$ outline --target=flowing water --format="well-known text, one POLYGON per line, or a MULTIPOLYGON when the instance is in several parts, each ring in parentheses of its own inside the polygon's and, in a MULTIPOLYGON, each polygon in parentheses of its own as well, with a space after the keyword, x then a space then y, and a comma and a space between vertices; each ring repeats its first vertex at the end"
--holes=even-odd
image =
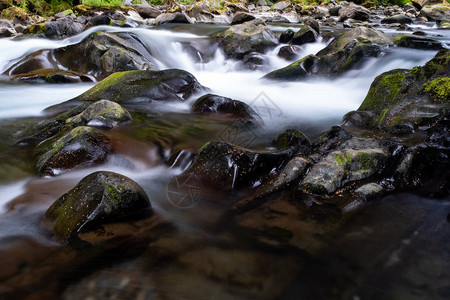
MULTIPOLYGON (((207 141, 220 138, 215 121, 189 115, 189 108, 195 99, 189 99, 186 103, 160 104, 159 111, 148 120, 140 120, 138 114, 130 127, 113 130, 112 138, 119 151, 106 164, 99 167, 69 172, 53 178, 39 178, 34 175, 32 154, 16 148, 12 145, 24 130, 42 120, 42 109, 75 97, 90 88, 94 84, 68 84, 61 85, 13 83, 6 78, 0 78, 0 165, 0 253, 9 253, 13 241, 22 241, 25 254, 38 244, 37 249, 58 247, 39 226, 42 215, 52 202, 76 184, 80 179, 96 170, 111 170, 129 177, 138 182, 150 196, 155 212, 176 224, 180 232, 199 232, 207 241, 206 257, 212 251, 229 258, 232 264, 246 259, 249 252, 259 261, 271 260, 267 268, 276 273, 271 280, 279 285, 285 299, 321 299, 321 284, 328 284, 329 290, 340 289, 336 299, 443 299, 450 294, 448 284, 449 274, 444 269, 449 260, 448 253, 437 248, 449 249, 449 224, 444 220, 449 209, 448 204, 407 195, 393 196, 363 208, 361 214, 350 217, 343 226, 324 226, 311 231, 315 234, 324 234, 324 239, 311 238, 311 244, 317 243, 317 253, 311 256, 289 250, 284 252, 268 251, 230 238, 222 230, 212 229, 218 208, 202 203, 194 210, 180 210, 168 203, 166 195, 166 185, 172 176, 181 172, 182 168, 168 168, 159 160, 156 148, 133 135, 136 128, 168 128, 177 144, 194 150, 207 141), (234 246, 240 249, 232 255, 221 253, 234 246), (401 278, 393 278, 388 271, 396 269, 401 278), (434 228, 439 231, 437 239, 430 243, 434 228), (179 134, 175 133, 183 123, 187 129, 179 134), (302 268, 311 272, 310 279, 301 272, 302 268), (287 280, 283 274, 283 267, 291 277, 287 280), (298 265, 294 267, 288 261, 293 260, 298 265), (321 272, 327 273, 321 279, 321 272), (435 297, 428 297, 431 292, 435 297)), ((331 126, 340 124, 343 114, 359 107, 375 77, 383 72, 397 68, 410 68, 423 64, 433 57, 436 51, 429 51, 393 48, 380 57, 367 60, 362 66, 335 79, 310 80, 303 82, 272 82, 260 79, 269 71, 283 67, 291 63, 276 56, 280 46, 264 54, 266 63, 263 70, 248 71, 237 61, 227 59, 219 49, 209 57, 186 51, 183 45, 205 43, 209 35, 222 28, 215 26, 204 26, 185 25, 165 30, 100 26, 65 40, 26 39, 18 41, 0 39, 0 73, 28 54, 41 49, 50 49, 78 43, 94 31, 129 31, 137 34, 150 50, 160 69, 177 68, 191 72, 201 84, 210 88, 212 93, 246 102, 260 114, 264 122, 262 130, 256 134, 259 139, 257 147, 263 147, 283 129, 296 127, 312 138, 331 126)), ((144 278, 161 275, 160 289, 167 293, 172 289, 174 299, 186 292, 193 297, 196 293, 190 284, 203 284, 206 291, 218 290, 217 299, 232 297, 226 289, 210 278, 199 278, 176 265, 155 274, 143 273, 134 263, 122 267, 133 269, 129 272, 144 278), (187 281, 174 288, 170 285, 178 279, 187 281)), ((302 47, 300 57, 317 52, 327 44, 321 40, 302 47)), ((199 253, 180 259, 201 260, 199 253)), ((441 39, 448 41, 449 35, 440 31, 441 39)), ((69 292, 83 294, 82 286, 69 292)), ((437 35, 434 28, 425 28, 428 32, 437 35)), ((28 254, 36 259, 41 259, 38 254, 28 254)), ((271 27, 276 31, 287 27, 271 27)), ((197 271, 205 267, 200 262, 197 271)))

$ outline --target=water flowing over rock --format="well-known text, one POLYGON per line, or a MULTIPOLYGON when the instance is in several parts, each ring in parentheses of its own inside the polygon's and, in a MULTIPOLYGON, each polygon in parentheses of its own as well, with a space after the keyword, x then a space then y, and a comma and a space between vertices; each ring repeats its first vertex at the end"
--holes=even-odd
POLYGON ((9 68, 5 73, 9 75, 13 75, 26 74, 41 69, 53 69, 68 70, 102 79, 115 72, 131 70, 156 70, 154 60, 145 44, 140 41, 139 37, 131 33, 115 33, 98 32, 92 34, 80 43, 64 47, 51 50, 41 50, 29 55, 9 68))
POLYGON ((91 174, 82 179, 74 188, 56 200, 47 211, 45 215, 46 226, 52 230, 58 240, 72 240, 79 232, 84 231, 93 226, 114 221, 118 221, 131 216, 142 215, 150 209, 150 202, 148 197, 144 190, 135 182, 129 178, 113 172, 100 171, 91 174))
POLYGON ((237 58, 240 59, 250 52, 256 52, 263 53, 267 49, 276 46, 278 42, 271 30, 267 27, 263 21, 255 19, 255 20, 232 26, 227 30, 214 35, 212 38, 219 42, 227 57, 237 58))
POLYGON ((183 101, 195 94, 207 90, 200 85, 193 75, 185 71, 174 69, 159 71, 136 71, 118 72, 111 75, 100 82, 92 88, 79 96, 73 99, 47 109, 47 111, 52 111, 57 110, 62 107, 78 104, 85 101, 90 102, 94 102, 104 99, 123 104, 127 104, 148 103, 154 101, 183 101))
POLYGON ((308 55, 284 68, 273 71, 262 78, 277 80, 299 80, 307 78, 311 76, 321 76, 325 77, 338 75, 350 70, 360 64, 363 59, 369 57, 375 57, 384 51, 382 47, 392 45, 392 40, 380 31, 363 27, 358 27, 347 32, 341 36, 333 40, 327 47, 320 51, 315 55, 308 55))
POLYGON ((36 151, 39 156, 37 167, 39 171, 42 175, 48 175, 53 176, 66 170, 78 167, 87 167, 101 163, 105 161, 107 157, 113 150, 109 139, 100 131, 91 127, 81 126, 75 128, 68 132, 49 139, 38 145, 36 151))

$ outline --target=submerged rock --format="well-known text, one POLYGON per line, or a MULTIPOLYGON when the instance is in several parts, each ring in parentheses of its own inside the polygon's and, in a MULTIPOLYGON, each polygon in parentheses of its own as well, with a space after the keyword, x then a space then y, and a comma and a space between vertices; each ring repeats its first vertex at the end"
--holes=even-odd
POLYGON ((140 70, 114 73, 84 93, 76 97, 61 104, 48 108, 49 111, 72 104, 77 104, 80 102, 93 102, 105 99, 122 104, 128 104, 147 103, 153 101, 183 101, 193 95, 202 91, 206 90, 195 78, 193 75, 185 71, 176 69, 169 69, 161 71, 150 71, 140 70))
POLYGON ((90 35, 80 43, 60 48, 49 50, 41 50, 27 56, 12 66, 4 73, 11 76, 35 71, 39 69, 52 69, 68 70, 92 76, 98 79, 102 79, 115 72, 131 70, 156 70, 156 65, 154 60, 145 44, 135 34, 129 33, 117 33, 97 32, 90 35))
POLYGON ((199 114, 221 114, 225 116, 233 118, 247 121, 253 123, 262 123, 262 120, 258 114, 249 106, 243 102, 220 96, 211 94, 207 94, 199 98, 193 105, 191 109, 191 112, 199 114))
POLYGON ((46 212, 45 217, 46 224, 53 232, 59 240, 71 240, 79 233, 99 224, 121 220, 128 217, 144 215, 150 208, 150 202, 148 197, 144 190, 134 181, 122 175, 113 172, 100 171, 91 174, 85 177, 71 190, 56 200, 46 212))
POLYGON ((341 74, 354 68, 361 63, 364 58, 377 56, 383 52, 383 46, 387 46, 392 44, 392 40, 380 31, 363 27, 358 27, 347 32, 341 36, 333 40, 327 47, 320 51, 315 55, 308 55, 286 67, 271 72, 262 78, 277 80, 301 80, 313 76, 319 76, 323 77, 334 76, 341 74))
POLYGON ((242 59, 247 53, 254 52, 262 53, 267 49, 275 46, 279 43, 272 32, 263 21, 257 19, 240 24, 231 26, 228 30, 215 34, 212 38, 219 42, 227 57, 242 59))
POLYGON ((105 161, 107 157, 113 150, 109 139, 100 131, 91 127, 79 126, 64 134, 56 136, 39 144, 36 150, 39 156, 37 164, 37 168, 40 174, 53 176, 65 170, 72 169, 78 167, 87 167, 99 164, 105 161))

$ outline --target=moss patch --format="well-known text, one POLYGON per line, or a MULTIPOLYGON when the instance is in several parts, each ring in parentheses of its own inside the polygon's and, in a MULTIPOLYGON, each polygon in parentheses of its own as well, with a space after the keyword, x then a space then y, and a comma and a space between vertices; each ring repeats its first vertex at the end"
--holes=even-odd
POLYGON ((425 91, 431 95, 434 99, 439 101, 440 102, 450 102, 450 79, 449 77, 446 77, 442 78, 438 78, 431 81, 423 85, 425 91))

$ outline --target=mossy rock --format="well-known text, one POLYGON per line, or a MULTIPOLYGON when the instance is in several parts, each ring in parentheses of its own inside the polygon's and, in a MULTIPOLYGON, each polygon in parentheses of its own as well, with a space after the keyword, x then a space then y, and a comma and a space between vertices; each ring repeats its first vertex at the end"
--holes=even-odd
POLYGON ((424 90, 432 96, 436 101, 449 103, 450 101, 450 78, 448 77, 442 77, 433 80, 424 84, 424 90))
POLYGON ((45 224, 54 234, 57 239, 65 241, 74 239, 79 232, 87 231, 97 225, 109 222, 118 221, 132 217, 143 216, 149 212, 151 204, 148 197, 144 190, 135 182, 129 178, 113 172, 100 171, 91 174, 85 177, 71 190, 56 200, 45 213, 45 224))
POLYGON ((400 34, 394 38, 394 43, 396 46, 415 49, 432 50, 440 50, 444 48, 444 47, 441 42, 438 41, 431 38, 420 37, 408 35, 400 34))
POLYGON ((12 79, 21 81, 43 83, 52 83, 57 84, 64 83, 71 83, 92 82, 96 80, 90 76, 89 76, 72 71, 67 71, 55 69, 38 69, 27 73, 15 74, 12 79))
POLYGON ((286 129, 278 135, 277 139, 274 142, 275 145, 281 149, 290 147, 295 146, 299 146, 305 150, 309 148, 311 144, 309 140, 301 131, 294 129, 286 129))
POLYGON ((39 144, 35 151, 39 157, 37 164, 37 168, 40 174, 45 175, 54 176, 67 170, 79 167, 88 167, 102 163, 107 159, 108 154, 112 153, 113 149, 110 140, 100 131, 91 127, 83 126, 79 126, 66 133, 58 135, 39 144))
POLYGON ((20 21, 25 21, 29 19, 27 12, 23 9, 19 7, 13 6, 2 10, 0 14, 0 16, 3 20, 4 19, 12 21, 16 19, 20 21))
POLYGON ((105 99, 121 104, 132 104, 147 103, 155 101, 184 101, 191 96, 206 90, 195 78, 193 75, 185 71, 176 69, 170 69, 161 71, 149 71, 141 70, 121 72, 117 72, 106 78, 84 93, 76 97, 61 104, 48 108, 47 111, 57 110, 61 107, 73 106, 82 102, 93 102, 105 99))
POLYGON ((257 19, 240 24, 231 26, 228 30, 215 34, 211 38, 219 42, 227 57, 241 59, 247 54, 251 52, 255 52, 262 53, 269 48, 274 47, 278 44, 278 41, 272 32, 263 21, 257 19))

